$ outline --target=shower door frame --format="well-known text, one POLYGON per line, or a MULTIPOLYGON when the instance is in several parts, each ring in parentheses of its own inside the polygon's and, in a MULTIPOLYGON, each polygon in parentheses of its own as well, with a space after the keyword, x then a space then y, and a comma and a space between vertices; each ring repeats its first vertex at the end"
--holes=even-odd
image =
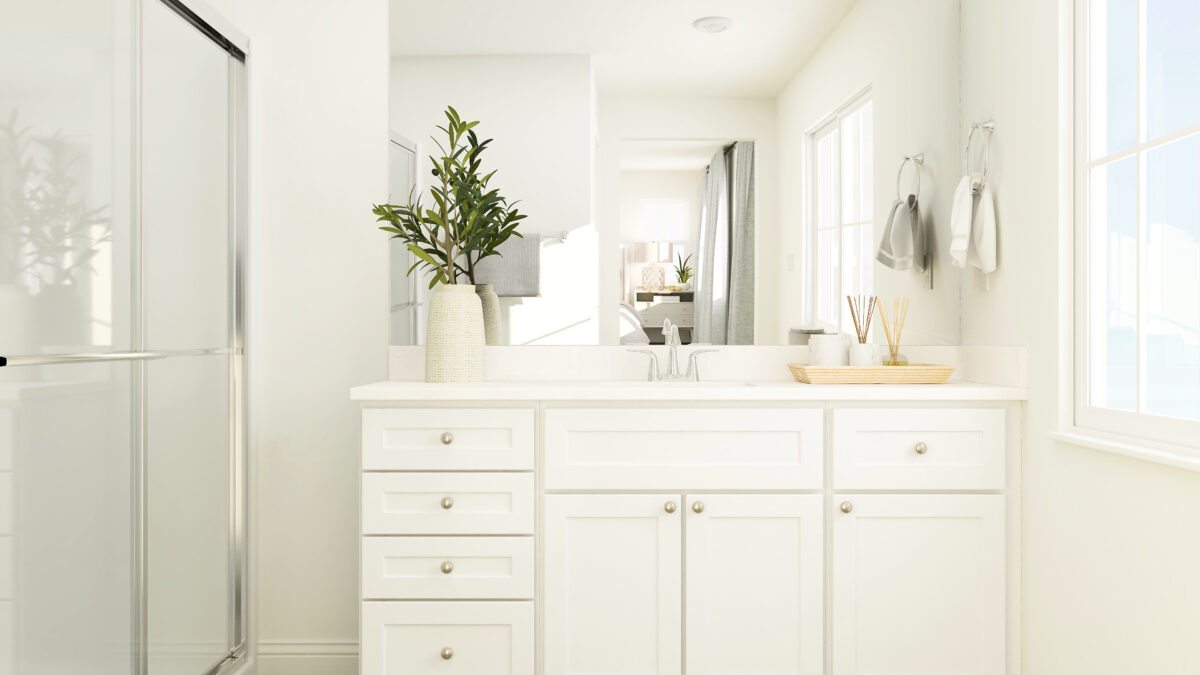
MULTIPOLYGON (((229 55, 228 108, 229 177, 228 258, 230 273, 227 302, 229 332, 226 350, 211 350, 228 355, 230 398, 229 491, 229 651, 201 675, 218 675, 239 666, 248 654, 247 615, 247 447, 248 435, 246 397, 245 326, 246 277, 245 272, 248 220, 247 100, 249 39, 203 0, 135 0, 135 94, 133 144, 135 151, 133 189, 135 202, 132 241, 138 262, 133 269, 134 345, 144 346, 147 338, 145 316, 147 286, 141 273, 147 268, 142 235, 141 124, 142 96, 141 75, 142 11, 147 3, 160 3, 176 13, 229 55)), ((147 367, 143 359, 135 367, 137 399, 134 406, 135 468, 135 603, 133 611, 137 648, 134 675, 149 675, 149 596, 146 566, 147 539, 146 418, 147 367)), ((173 352, 167 356, 179 356, 184 354, 173 352)))

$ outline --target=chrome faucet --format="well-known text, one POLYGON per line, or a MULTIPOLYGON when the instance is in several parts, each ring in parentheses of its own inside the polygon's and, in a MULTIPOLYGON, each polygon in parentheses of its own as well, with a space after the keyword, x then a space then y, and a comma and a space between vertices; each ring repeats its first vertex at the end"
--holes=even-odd
POLYGON ((698 356, 705 353, 717 352, 717 349, 698 349, 689 354, 686 372, 680 374, 678 360, 678 349, 681 345, 678 328, 668 318, 663 325, 663 332, 667 349, 667 371, 665 375, 660 371, 657 353, 649 349, 633 349, 628 351, 638 353, 647 354, 650 358, 647 381, 651 382, 662 381, 699 381, 698 356))
POLYGON ((672 380, 679 380, 678 349, 681 344, 678 328, 669 318, 664 320, 662 330, 667 348, 668 352, 667 357, 667 375, 665 379, 672 380))

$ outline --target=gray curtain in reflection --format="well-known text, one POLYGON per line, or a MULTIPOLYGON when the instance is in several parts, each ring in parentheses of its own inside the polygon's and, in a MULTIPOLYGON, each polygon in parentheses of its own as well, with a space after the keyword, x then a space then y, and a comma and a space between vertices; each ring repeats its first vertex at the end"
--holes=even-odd
POLYGON ((754 143, 744 141, 732 144, 714 156, 707 170, 702 207, 702 216, 697 256, 697 289, 695 299, 695 342, 718 344, 754 344, 754 259, 755 237, 754 188, 754 143))

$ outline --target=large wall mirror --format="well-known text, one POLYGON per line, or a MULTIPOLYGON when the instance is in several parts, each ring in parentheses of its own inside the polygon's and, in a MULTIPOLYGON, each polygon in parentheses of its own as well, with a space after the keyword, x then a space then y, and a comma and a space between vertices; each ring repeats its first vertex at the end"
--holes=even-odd
MULTIPOLYGON (((493 284, 500 298, 502 345, 621 345, 662 343, 664 319, 679 327, 683 343, 785 345, 814 330, 854 332, 845 297, 863 295, 911 299, 904 340, 913 344, 958 344, 960 284, 980 283, 975 274, 954 267, 950 254, 952 197, 965 171, 979 171, 985 130, 965 158, 970 120, 962 119, 958 102, 961 77, 958 3, 941 0, 784 0, 719 4, 723 17, 707 17, 688 0, 595 2, 544 0, 494 3, 476 0, 448 5, 411 0, 393 0, 391 16, 391 202, 428 189, 429 162, 446 106, 452 106, 491 143, 483 163, 507 198, 521 201, 523 239, 510 239, 481 279, 493 284)), ((429 281, 406 276, 414 260, 402 246, 393 246, 391 344, 410 345, 422 342, 429 281)))

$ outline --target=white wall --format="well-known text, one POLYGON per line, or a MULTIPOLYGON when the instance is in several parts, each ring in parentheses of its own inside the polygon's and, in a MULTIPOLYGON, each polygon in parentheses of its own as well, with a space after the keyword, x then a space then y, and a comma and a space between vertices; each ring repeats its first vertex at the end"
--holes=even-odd
POLYGON ((428 155, 437 152, 429 136, 442 134, 434 126, 445 123, 443 111, 450 104, 466 119, 481 121, 475 132, 494 141, 484 153, 484 170, 498 170, 491 184, 511 199, 521 200, 520 210, 530 216, 520 224, 520 231, 554 235, 572 233, 566 242, 542 246, 542 298, 501 299, 502 329, 512 344, 534 341, 545 344, 596 344, 596 246, 592 213, 594 132, 591 57, 586 55, 550 55, 542 56, 396 57, 391 64, 391 129, 419 143, 419 173, 426 185, 428 155))
MULTIPOLYGON (((895 195, 897 171, 905 155, 925 153, 920 198, 933 264, 933 291, 916 271, 896 272, 878 264, 874 265, 875 293, 887 297, 911 297, 912 303, 905 327, 905 344, 957 344, 959 340, 959 271, 952 268, 948 254, 950 203, 961 169, 957 130, 959 123, 959 3, 942 0, 859 0, 778 97, 780 157, 780 246, 773 249, 783 270, 780 285, 793 290, 777 306, 784 328, 805 324, 801 296, 809 286, 809 254, 804 235, 805 214, 809 208, 802 195, 810 173, 805 163, 805 135, 869 84, 874 105, 874 189, 875 241, 880 240, 895 195), (795 261, 789 270, 786 261, 790 256, 795 261)), ((910 191, 914 181, 911 167, 905 171, 904 188, 910 191)))
POLYGON ((352 675, 357 673, 358 607, 358 408, 347 399, 350 386, 386 378, 387 332, 387 248, 369 207, 387 197, 388 7, 386 0, 358 0, 352 3, 297 3, 286 0, 213 0, 212 4, 251 38, 250 85, 251 223, 248 338, 251 441, 252 638, 257 640, 260 673, 267 675, 352 675))
POLYGON ((987 292, 973 279, 963 280, 963 344, 1026 345, 1030 354, 1030 394, 1024 462, 1024 674, 1029 675, 1163 673, 1200 673, 1200 651, 1195 650, 1200 595, 1200 474, 1054 442, 1046 436, 1058 427, 1061 388, 1070 371, 1061 372, 1060 337, 1069 337, 1069 288, 1061 281, 1071 246, 1061 238, 1059 150, 1069 126, 1060 129, 1060 67, 1071 63, 1060 51, 1060 30, 1071 26, 1059 20, 1060 3, 1043 0, 963 0, 963 120, 996 119, 996 130, 992 145, 992 181, 997 201, 1000 251, 999 268, 987 292))
POLYGON ((601 344, 618 344, 617 308, 619 300, 619 268, 620 206, 618 197, 621 179, 620 158, 622 140, 712 140, 719 141, 756 140, 756 283, 755 344, 786 344, 786 327, 780 328, 774 308, 779 305, 781 292, 777 257, 773 252, 778 250, 777 210, 778 188, 775 101, 767 98, 629 97, 600 97, 597 117, 600 137, 599 182, 597 197, 597 214, 601 251, 606 252, 600 259, 601 344))

